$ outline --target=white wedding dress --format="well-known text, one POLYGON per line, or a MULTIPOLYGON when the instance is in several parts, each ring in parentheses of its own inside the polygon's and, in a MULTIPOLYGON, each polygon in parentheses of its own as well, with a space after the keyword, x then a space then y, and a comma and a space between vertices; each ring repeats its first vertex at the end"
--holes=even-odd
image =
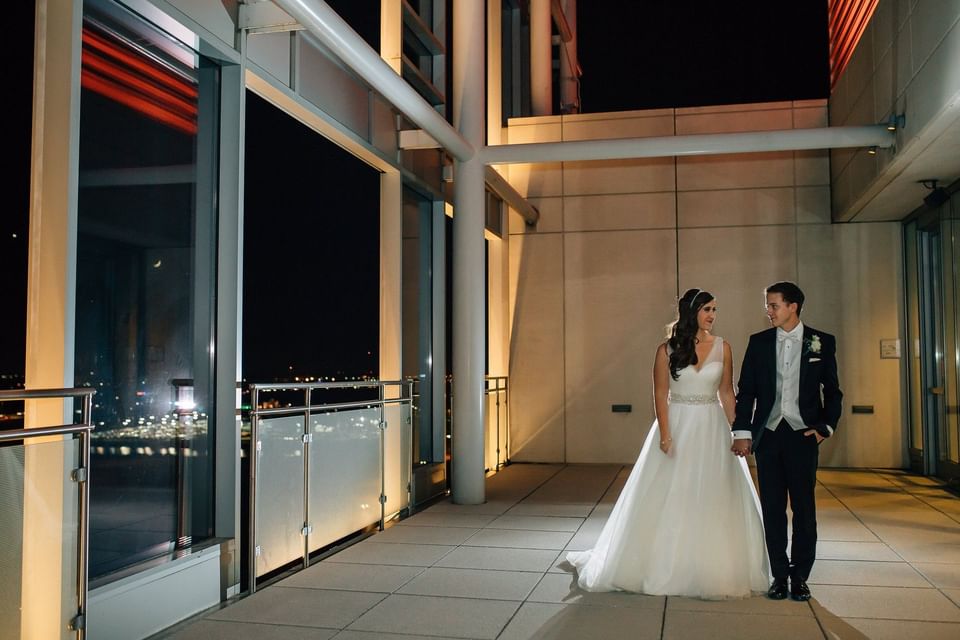
POLYGON ((655 422, 593 550, 568 553, 567 560, 577 569, 579 586, 591 592, 620 590, 655 595, 674 595, 713 599, 741 598, 767 591, 771 579, 758 498, 745 460, 731 453, 732 434, 717 395, 723 369, 722 338, 716 337, 713 348, 699 369, 691 364, 679 372, 679 380, 670 379, 669 419, 672 448, 668 456, 659 449, 659 430, 655 422))

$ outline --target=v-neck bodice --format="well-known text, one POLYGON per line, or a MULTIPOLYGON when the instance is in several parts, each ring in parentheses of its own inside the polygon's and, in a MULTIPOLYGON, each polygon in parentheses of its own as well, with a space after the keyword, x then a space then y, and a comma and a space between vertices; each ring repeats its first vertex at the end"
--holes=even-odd
POLYGON ((715 398, 721 380, 723 368, 723 338, 715 337, 713 346, 705 358, 695 365, 691 364, 679 371, 677 381, 670 377, 669 388, 671 396, 680 397, 704 397, 715 398))

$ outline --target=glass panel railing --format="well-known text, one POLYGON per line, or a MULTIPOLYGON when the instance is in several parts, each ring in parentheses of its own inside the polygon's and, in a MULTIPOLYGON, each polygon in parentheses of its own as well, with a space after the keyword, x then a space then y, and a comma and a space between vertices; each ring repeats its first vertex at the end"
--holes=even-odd
POLYGON ((312 415, 310 425, 311 441, 309 445, 309 522, 312 529, 309 538, 309 550, 314 552, 348 535, 380 521, 381 469, 381 450, 380 409, 375 407, 312 415))
POLYGON ((0 447, 0 530, 0 539, 4 540, 0 548, 0 618, 3 622, 0 626, 0 640, 15 640, 20 639, 22 598, 23 564, 24 502, 24 479, 25 447, 19 443, 0 447))
POLYGON ((77 637, 68 628, 77 613, 77 569, 79 485, 71 479, 71 473, 79 464, 79 447, 75 436, 56 436, 56 440, 39 442, 28 440, 21 444, 0 447, 0 534, 4 542, 0 547, 0 634, 2 640, 38 637, 77 637), (52 612, 59 612, 58 625, 52 625, 50 619, 52 612), (49 636, 48 632, 62 634, 62 630, 69 631, 65 635, 49 636))
POLYGON ((83 640, 87 594, 89 478, 91 396, 95 393, 89 389, 0 391, 0 403, 26 400, 25 423, 31 425, 44 422, 45 418, 70 414, 64 398, 81 398, 83 403, 79 413, 84 422, 52 426, 32 426, 26 429, 0 430, 0 593, 0 640, 39 638, 83 640))
POLYGON ((304 421, 302 415, 261 419, 257 426, 257 437, 255 445, 257 450, 255 510, 256 542, 256 576, 261 576, 302 557, 304 547, 301 532, 304 525, 304 461, 303 448, 304 421))
POLYGON ((389 518, 409 505, 409 489, 412 471, 412 416, 411 403, 404 401, 388 401, 384 408, 384 418, 387 424, 384 436, 385 441, 384 474, 385 484, 384 488, 386 497, 385 514, 389 518))
POLYGON ((255 567, 249 591, 257 591, 257 578, 272 579, 286 569, 310 564, 311 555, 373 525, 383 528, 385 514, 391 517, 409 506, 409 486, 412 466, 411 385, 407 382, 368 381, 344 383, 251 384, 251 439, 257 452, 250 463, 251 513, 248 524, 247 567, 255 567), (292 402, 278 401, 277 395, 285 394, 292 402))

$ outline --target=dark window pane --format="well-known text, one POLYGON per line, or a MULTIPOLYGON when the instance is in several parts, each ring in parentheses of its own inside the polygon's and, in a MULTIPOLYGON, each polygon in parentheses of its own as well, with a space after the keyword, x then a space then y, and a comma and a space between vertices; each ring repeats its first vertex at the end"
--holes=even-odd
POLYGON ((110 13, 88 6, 84 21, 78 217, 75 372, 77 385, 95 387, 91 471, 91 577, 97 577, 212 535, 211 417, 212 381, 211 347, 216 255, 214 202, 215 149, 219 75, 217 67, 126 13, 110 13))

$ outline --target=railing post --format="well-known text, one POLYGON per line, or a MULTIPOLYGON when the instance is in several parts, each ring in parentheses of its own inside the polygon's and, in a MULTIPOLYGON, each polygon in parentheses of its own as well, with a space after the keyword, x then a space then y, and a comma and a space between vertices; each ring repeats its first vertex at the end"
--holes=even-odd
POLYGON ((497 377, 495 381, 496 427, 496 457, 495 470, 498 472, 501 466, 500 461, 500 381, 500 377, 497 377))
POLYGON ((385 412, 384 396, 385 396, 383 383, 378 384, 379 395, 380 421, 379 425, 380 461, 380 512, 379 531, 383 531, 385 526, 385 505, 386 501, 385 488, 385 430, 387 426, 385 412))
POLYGON ((312 529, 309 507, 310 491, 310 463, 309 459, 312 439, 310 425, 311 388, 307 387, 305 391, 304 408, 304 429, 302 438, 304 495, 303 510, 303 569, 309 568, 309 540, 312 529))
POLYGON ((512 424, 510 417, 509 388, 509 378, 506 379, 504 389, 504 402, 506 406, 506 421, 507 423, 505 433, 506 448, 505 455, 506 464, 510 465, 510 433, 512 424))
POLYGON ((256 590, 257 568, 256 510, 257 500, 257 478, 259 450, 259 416, 258 399, 259 393, 257 388, 253 386, 251 392, 251 430, 249 450, 249 503, 248 542, 248 565, 249 593, 253 594, 256 590))

